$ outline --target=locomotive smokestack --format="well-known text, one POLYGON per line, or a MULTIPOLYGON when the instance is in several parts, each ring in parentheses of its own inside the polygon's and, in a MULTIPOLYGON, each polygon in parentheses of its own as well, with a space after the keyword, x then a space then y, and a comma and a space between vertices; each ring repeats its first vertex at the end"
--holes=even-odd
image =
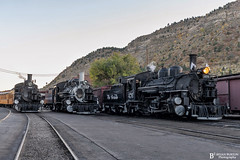
POLYGON ((191 54, 189 55, 190 57, 190 70, 192 71, 196 71, 197 67, 196 65, 197 63, 197 55, 195 54, 191 54))
POLYGON ((79 82, 84 81, 84 72, 80 72, 79 75, 79 82))
POLYGON ((30 81, 31 83, 32 79, 32 74, 27 74, 28 77, 27 81, 30 81))

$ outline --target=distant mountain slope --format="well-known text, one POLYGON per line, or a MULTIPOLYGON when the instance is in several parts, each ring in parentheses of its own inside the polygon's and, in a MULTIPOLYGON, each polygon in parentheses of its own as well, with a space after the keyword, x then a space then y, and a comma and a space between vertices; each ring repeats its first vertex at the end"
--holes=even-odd
POLYGON ((207 63, 210 65, 212 74, 220 75, 240 72, 240 0, 228 4, 215 10, 204 16, 185 19, 177 23, 175 22, 148 35, 145 35, 137 38, 131 42, 124 48, 103 48, 90 53, 86 56, 79 59, 74 62, 62 72, 51 82, 45 88, 53 87, 57 83, 75 76, 80 72, 83 71, 88 75, 91 63, 96 59, 110 56, 113 52, 119 52, 123 54, 131 54, 138 59, 140 65, 144 67, 148 62, 155 61, 160 69, 161 65, 167 67, 174 65, 180 65, 186 70, 188 70, 189 66, 188 54, 193 53, 198 54, 198 66, 203 66, 207 63))

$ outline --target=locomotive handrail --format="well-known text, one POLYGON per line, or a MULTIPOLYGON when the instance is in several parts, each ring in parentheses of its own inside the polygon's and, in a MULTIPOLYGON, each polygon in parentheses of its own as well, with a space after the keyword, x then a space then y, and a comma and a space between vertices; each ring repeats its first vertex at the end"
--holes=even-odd
POLYGON ((159 91, 162 92, 170 93, 173 92, 183 92, 181 91, 185 92, 183 91, 188 92, 188 90, 172 90, 170 91, 159 91))
POLYGON ((141 90, 154 88, 160 88, 157 86, 148 86, 146 87, 138 87, 138 90, 141 90))

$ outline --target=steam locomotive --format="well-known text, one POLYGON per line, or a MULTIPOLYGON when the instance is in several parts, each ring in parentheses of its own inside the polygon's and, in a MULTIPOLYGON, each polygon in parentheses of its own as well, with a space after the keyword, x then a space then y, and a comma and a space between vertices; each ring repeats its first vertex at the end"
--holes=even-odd
POLYGON ((102 106, 105 111, 117 113, 140 114, 148 115, 151 114, 163 114, 165 113, 175 115, 182 117, 193 117, 202 120, 220 120, 227 111, 227 107, 218 105, 217 102, 217 98, 216 81, 213 77, 209 75, 210 68, 208 66, 203 68, 198 69, 196 68, 197 56, 194 54, 190 54, 190 72, 186 74, 182 72, 182 68, 179 66, 173 66, 168 69, 164 68, 160 69, 158 73, 147 71, 131 76, 119 78, 119 84, 113 85, 110 89, 103 91, 103 97, 102 106))
POLYGON ((13 90, 14 90, 14 101, 13 106, 17 111, 24 112, 38 112, 40 109, 43 103, 43 100, 41 100, 41 96, 37 85, 33 83, 32 78, 32 74, 28 74, 28 79, 21 83, 16 84, 13 90))
POLYGON ((82 80, 82 78, 78 79, 72 79, 67 81, 61 82, 56 85, 52 91, 53 107, 52 105, 51 110, 56 111, 63 111, 72 113, 85 114, 95 114, 98 110, 99 106, 97 103, 97 99, 98 98, 93 95, 93 90, 87 81, 82 80))

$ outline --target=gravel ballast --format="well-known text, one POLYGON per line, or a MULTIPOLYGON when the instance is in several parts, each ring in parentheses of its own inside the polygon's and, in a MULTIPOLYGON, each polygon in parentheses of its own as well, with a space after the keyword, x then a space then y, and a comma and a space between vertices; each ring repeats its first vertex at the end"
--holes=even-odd
POLYGON ((26 139, 24 143, 22 151, 20 155, 20 160, 28 160, 32 159, 36 160, 39 159, 44 160, 42 159, 61 160, 69 160, 73 159, 73 158, 63 143, 59 138, 57 135, 47 122, 36 114, 32 113, 33 114, 29 113, 26 115, 28 115, 30 122, 29 126, 29 130, 27 134, 26 139))

